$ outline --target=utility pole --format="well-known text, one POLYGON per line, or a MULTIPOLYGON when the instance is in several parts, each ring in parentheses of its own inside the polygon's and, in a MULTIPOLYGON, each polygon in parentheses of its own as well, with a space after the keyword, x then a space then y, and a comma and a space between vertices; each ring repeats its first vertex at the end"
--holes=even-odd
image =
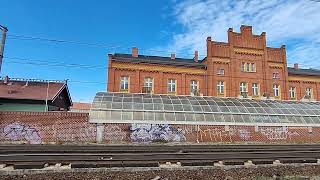
POLYGON ((0 30, 2 30, 2 38, 0 46, 0 74, 1 72, 1 71, 3 59, 4 50, 6 38, 6 34, 8 30, 7 27, 5 27, 1 25, 0 26, 0 30))

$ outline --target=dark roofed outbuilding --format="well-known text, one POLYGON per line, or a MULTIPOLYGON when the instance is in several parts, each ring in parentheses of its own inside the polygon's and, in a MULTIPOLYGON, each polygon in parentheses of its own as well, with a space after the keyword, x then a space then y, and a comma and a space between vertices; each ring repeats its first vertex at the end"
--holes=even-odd
POLYGON ((24 79, 20 79, 16 78, 11 79, 5 76, 0 82, 0 111, 65 111, 69 110, 72 105, 72 101, 71 98, 66 81, 48 81, 44 80, 24 79))

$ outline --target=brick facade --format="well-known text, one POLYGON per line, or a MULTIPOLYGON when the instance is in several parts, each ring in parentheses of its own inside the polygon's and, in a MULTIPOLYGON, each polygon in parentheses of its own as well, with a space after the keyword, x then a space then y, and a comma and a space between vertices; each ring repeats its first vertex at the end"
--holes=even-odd
MULTIPOLYGON (((240 33, 234 32, 231 27, 228 31, 228 42, 218 42, 209 36, 207 39, 207 57, 201 61, 197 62, 197 51, 195 54, 194 64, 202 64, 206 68, 196 67, 189 67, 179 66, 169 63, 177 60, 169 57, 166 65, 149 62, 118 62, 114 56, 109 55, 108 82, 108 91, 113 92, 120 92, 120 76, 130 76, 128 93, 141 93, 144 85, 144 80, 147 76, 153 78, 153 93, 160 94, 168 94, 168 79, 172 78, 176 79, 177 87, 176 95, 190 95, 190 81, 194 80, 198 81, 198 85, 201 95, 213 96, 240 97, 240 83, 245 82, 247 86, 247 96, 260 99, 264 96, 276 99, 290 100, 289 87, 292 86, 296 87, 296 99, 299 100, 305 96, 307 87, 313 88, 313 97, 310 99, 320 100, 320 92, 317 91, 320 81, 320 76, 296 75, 292 75, 288 73, 286 54, 286 49, 284 45, 278 48, 267 47, 266 38, 266 33, 263 32, 259 35, 253 35, 251 26, 241 26, 240 33), (252 63, 255 67, 255 72, 243 72, 242 67, 242 63, 252 63), (218 81, 224 81, 224 86, 225 90, 224 94, 218 94, 217 89, 217 85, 218 81), (259 96, 253 96, 252 83, 257 83, 259 87, 259 96), (279 96, 275 98, 273 85, 279 85, 279 96), (218 75, 218 69, 224 69, 224 75, 218 75), (278 75, 274 79, 274 74, 278 75)), ((135 55, 131 57, 139 60, 138 48, 134 48, 133 52, 135 55)))

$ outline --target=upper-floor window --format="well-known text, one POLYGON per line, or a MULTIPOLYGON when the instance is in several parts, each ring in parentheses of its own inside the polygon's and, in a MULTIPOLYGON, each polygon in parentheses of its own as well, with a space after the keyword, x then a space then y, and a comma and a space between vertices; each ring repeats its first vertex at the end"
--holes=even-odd
POLYGON ((241 95, 242 93, 246 93, 247 91, 247 83, 245 82, 241 82, 240 85, 240 91, 241 95))
POLYGON ((253 96, 259 96, 260 92, 259 88, 259 84, 258 83, 254 83, 253 82, 252 87, 253 96))
POLYGON ((296 99, 296 87, 290 87, 289 90, 290 98, 292 99, 296 99))
POLYGON ((274 97, 280 97, 280 85, 276 84, 273 85, 274 97))
POLYGON ((272 78, 275 79, 280 79, 280 76, 278 72, 274 72, 272 78))
POLYGON ((218 68, 217 71, 217 75, 224 75, 225 74, 225 70, 222 68, 218 68))
POLYGON ((257 64, 253 63, 242 62, 242 67, 241 68, 242 72, 256 72, 256 65, 257 64))
POLYGON ((218 94, 223 95, 225 90, 225 89, 224 85, 225 87, 224 81, 218 81, 217 84, 217 90, 218 94))
POLYGON ((151 93, 153 88, 153 78, 149 77, 146 77, 144 80, 143 94, 144 93, 151 93))
POLYGON ((169 79, 168 82, 168 91, 169 93, 176 92, 176 79, 169 79))
POLYGON ((307 98, 313 98, 313 89, 309 87, 307 88, 306 89, 306 94, 307 98))
POLYGON ((199 94, 199 82, 196 80, 191 80, 190 82, 190 86, 191 94, 195 95, 199 94))
POLYGON ((120 81, 120 90, 123 91, 128 91, 129 89, 129 77, 127 76, 121 76, 120 81))
POLYGON ((144 82, 144 86, 147 87, 151 87, 152 89, 153 85, 153 78, 148 77, 146 78, 145 78, 144 82))

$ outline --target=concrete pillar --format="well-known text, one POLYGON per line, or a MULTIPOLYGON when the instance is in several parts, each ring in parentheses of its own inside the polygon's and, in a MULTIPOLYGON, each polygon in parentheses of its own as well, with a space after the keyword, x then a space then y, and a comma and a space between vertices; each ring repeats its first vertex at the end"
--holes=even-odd
POLYGON ((104 135, 104 124, 97 123, 99 124, 97 124, 96 135, 96 142, 99 143, 103 143, 104 135))

